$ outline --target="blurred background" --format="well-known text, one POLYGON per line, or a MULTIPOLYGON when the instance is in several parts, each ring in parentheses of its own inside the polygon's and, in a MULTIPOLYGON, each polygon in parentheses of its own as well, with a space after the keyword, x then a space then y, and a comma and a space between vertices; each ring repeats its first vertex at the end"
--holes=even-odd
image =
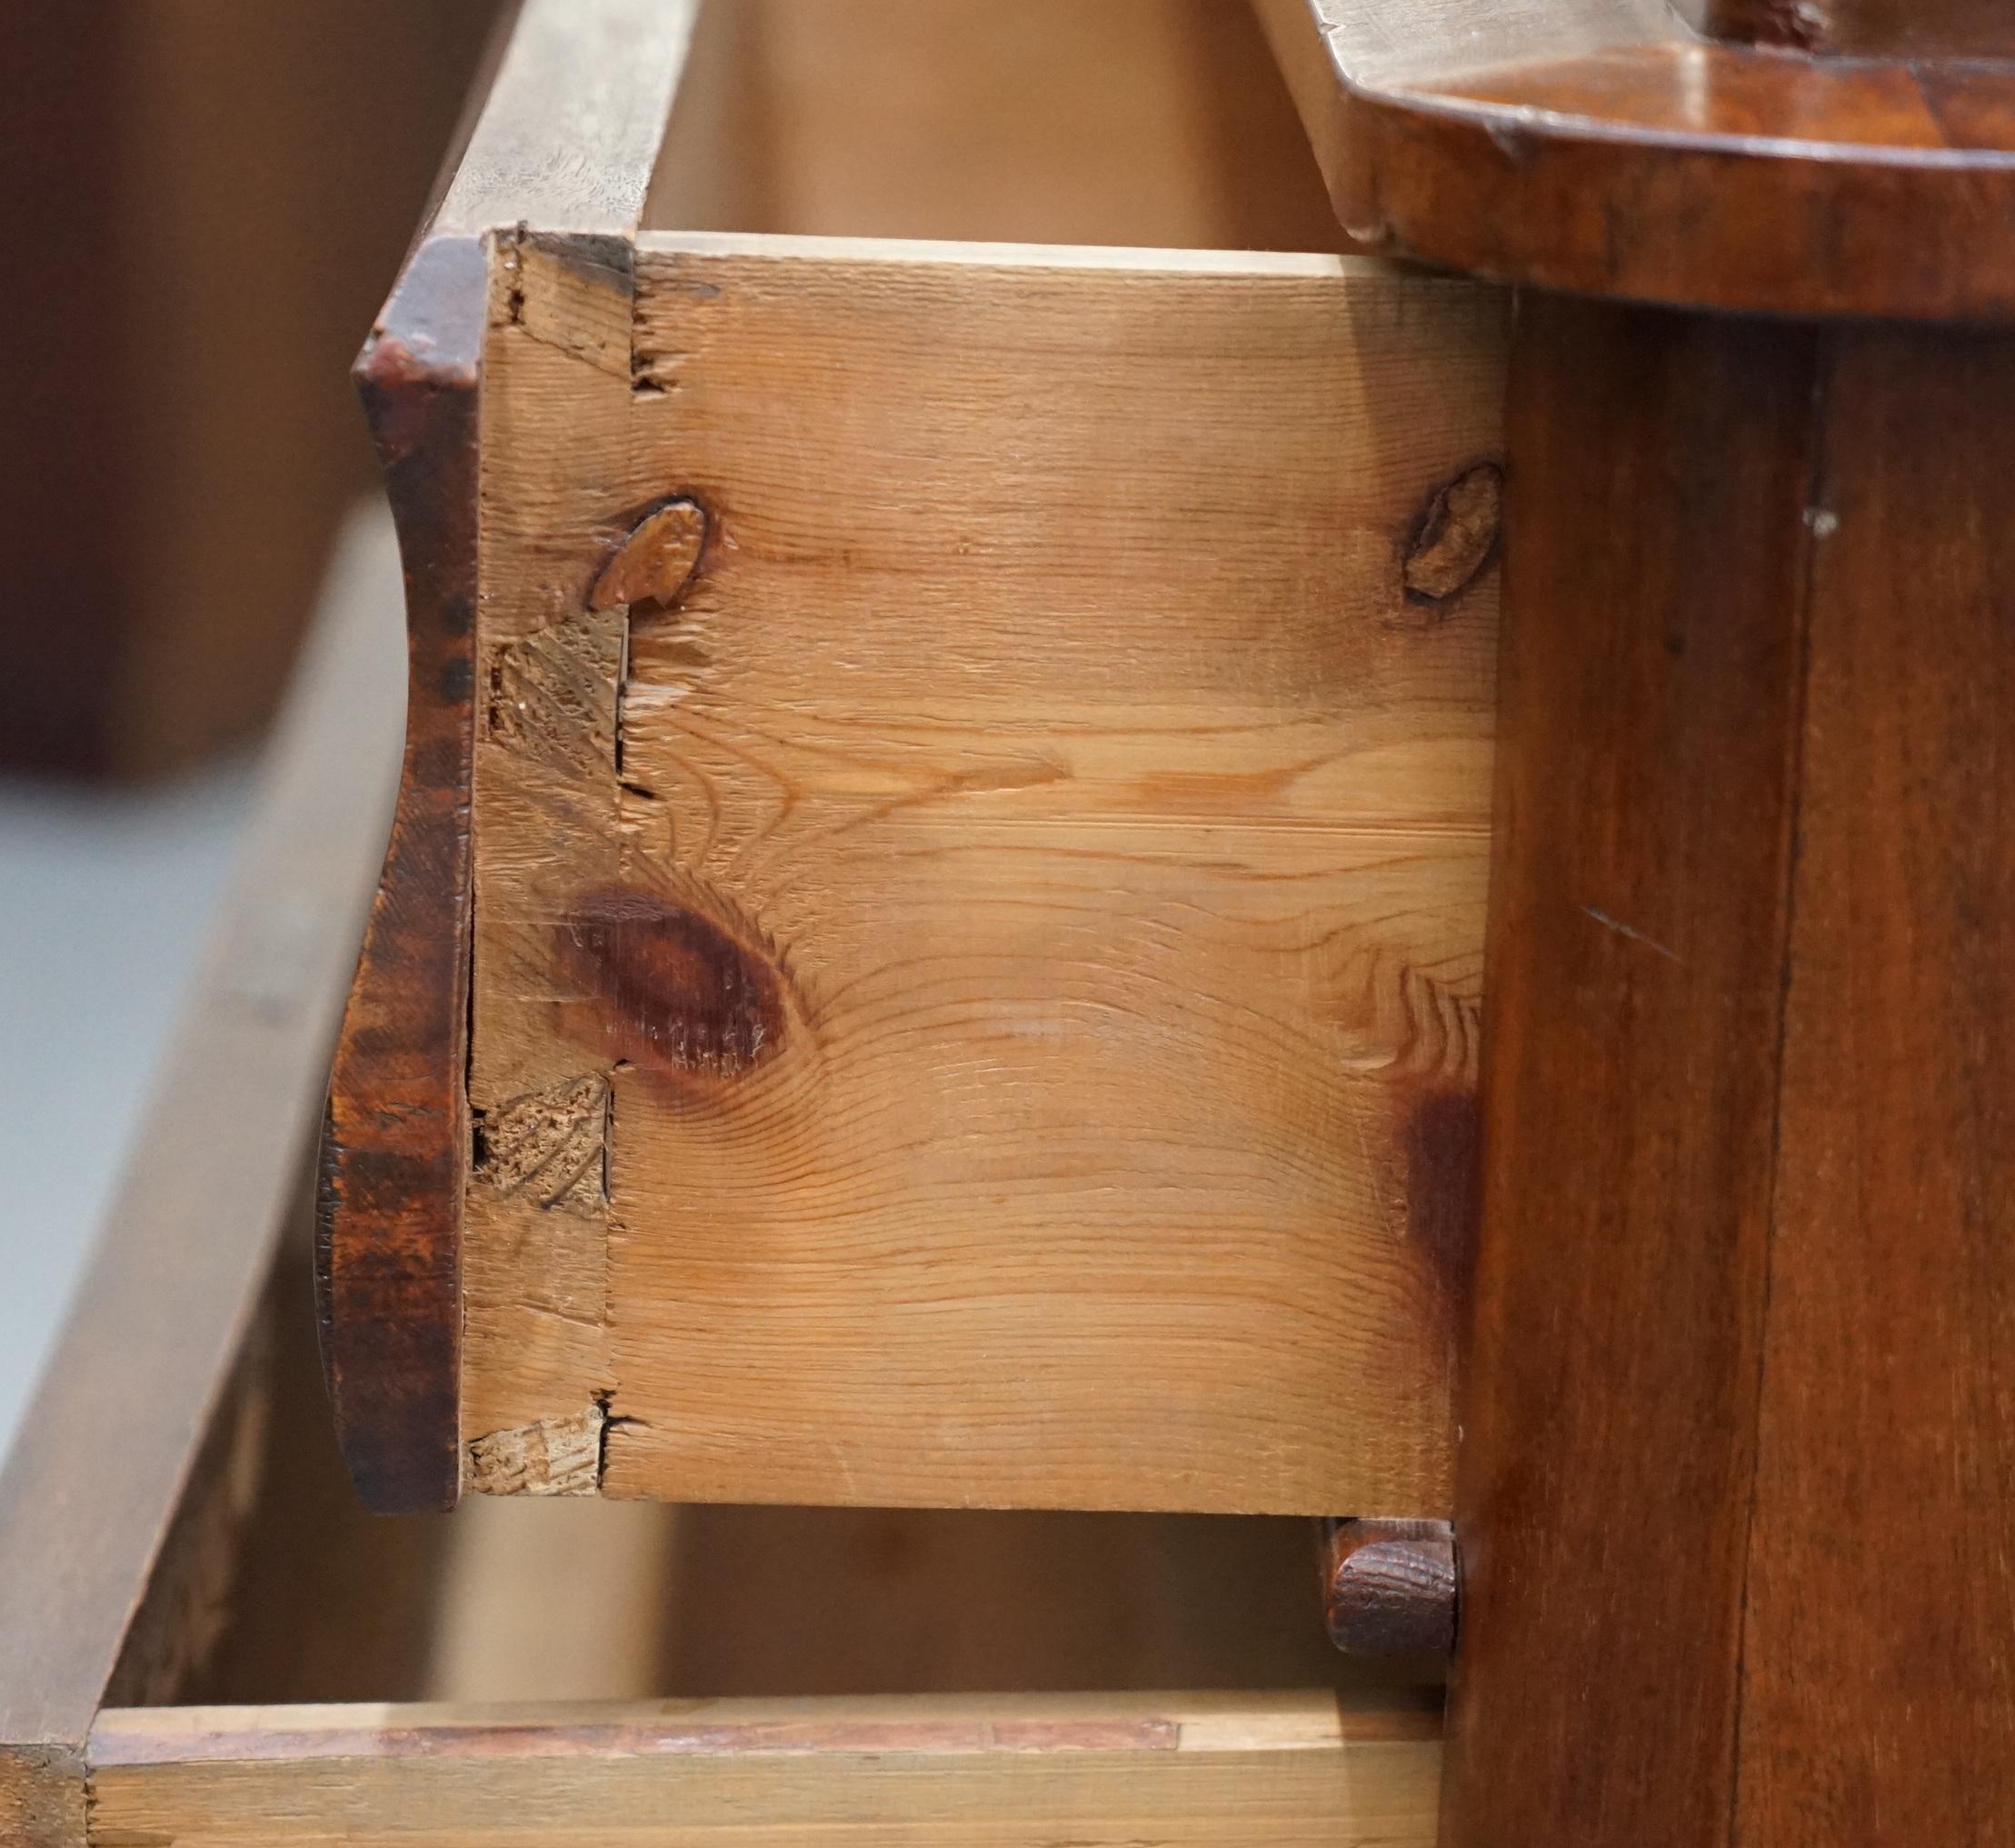
POLYGON ((374 486, 374 463, 345 375, 422 213, 487 35, 495 0, 0 0, 0 165, 12 237, 7 338, 0 342, 0 1446, 13 1428, 117 1168, 229 857, 249 782, 246 759, 278 698, 344 511, 374 486))
MULTIPOLYGON (((274 710, 345 520, 378 496, 376 470, 346 373, 415 231, 500 5, 483 0, 0 0, 0 158, 15 234, 0 394, 10 419, 0 474, 0 1451, 12 1438, 113 1190, 235 849, 261 731, 274 710)), ((248 1701, 1321 1683, 1339 1672, 1315 1616, 1306 1523, 1196 1517, 663 1507, 581 1500, 471 1502, 449 1520, 365 1517, 337 1463, 308 1327, 304 1244, 284 1247, 273 1298, 274 1411, 258 1443, 260 1499, 229 1621, 191 1698, 248 1701)), ((848 234, 1332 249, 1340 236, 1292 107, 1245 6, 1222 0, 733 0, 707 8, 650 207, 654 224, 848 234), (1135 80, 1114 94, 1115 55, 1135 80)), ((394 628, 397 588, 384 520, 353 521, 344 594, 382 602, 394 628)))
MULTIPOLYGON (((116 1170, 229 859, 250 784, 249 755, 281 693, 344 514, 378 492, 375 465, 346 374, 423 214, 501 5, 483 0, 0 0, 0 155, 16 239, 0 380, 10 438, 0 454, 0 1440, 12 1429, 116 1170)), ((648 208, 651 222, 693 228, 1322 251, 1340 236, 1292 105, 1243 0, 736 0, 705 8, 648 208)))

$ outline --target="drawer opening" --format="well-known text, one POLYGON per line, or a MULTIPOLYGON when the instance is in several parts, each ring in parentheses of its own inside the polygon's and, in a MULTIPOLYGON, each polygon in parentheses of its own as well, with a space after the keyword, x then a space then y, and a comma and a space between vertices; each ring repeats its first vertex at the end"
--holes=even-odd
POLYGON ((587 1499, 468 1503, 454 1516, 372 1517, 357 1507, 328 1433, 298 1264, 286 1264, 270 1303, 264 1344, 220 1413, 87 1745, 93 1841, 233 1848, 453 1842, 464 1848, 620 1841, 635 1848, 821 1842, 995 1848, 1162 1841, 1267 1848, 1295 1842, 1430 1848, 1440 1756, 1438 1690, 1352 1671, 1320 1635, 1303 1523, 1224 1518, 674 1508, 587 1499))
POLYGON ((1311 1523, 1292 1517, 677 1505, 589 1497, 469 1497, 449 1516, 374 1517, 357 1503, 330 1433, 297 1258, 288 1258, 270 1294, 260 1339, 195 1476, 115 1683, 115 1704, 680 1699, 1315 1689, 1354 1694, 1420 1684, 1431 1667, 1355 1663, 1337 1654, 1322 1629, 1311 1523))
POLYGON ((981 0, 708 0, 701 14, 644 210, 644 229, 1159 247, 1335 251, 1345 248, 1299 117, 1249 6, 1221 0, 1032 0, 1008 7, 981 0))

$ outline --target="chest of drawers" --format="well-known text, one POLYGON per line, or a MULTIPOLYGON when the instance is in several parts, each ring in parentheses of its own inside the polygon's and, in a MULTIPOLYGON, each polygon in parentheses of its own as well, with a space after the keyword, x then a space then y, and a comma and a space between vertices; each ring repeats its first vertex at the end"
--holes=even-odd
POLYGON ((2008 673, 2015 41, 1998 6, 1855 0, 1265 1, 1266 55, 1237 7, 881 8, 636 6, 524 7, 462 161, 362 364, 409 559, 414 659, 405 795, 331 1095, 322 1289, 339 1429, 360 1487, 383 1507, 444 1506, 468 1490, 643 1499, 1453 1518, 1461 1590, 1443 1840, 1742 1843, 1879 1838, 1896 1818, 1968 1843, 2003 1840, 2010 1805, 2011 1175, 2008 673), (1290 93, 1336 207, 1323 218, 1288 130, 1290 93))

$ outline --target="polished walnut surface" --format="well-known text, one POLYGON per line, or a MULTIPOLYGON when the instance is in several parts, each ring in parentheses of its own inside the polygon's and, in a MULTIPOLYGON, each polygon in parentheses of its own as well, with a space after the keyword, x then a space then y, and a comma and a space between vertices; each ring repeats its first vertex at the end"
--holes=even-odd
MULTIPOLYGON (((1741 311, 1997 320, 2015 311, 2015 65, 1920 57, 1930 28, 1879 34, 1872 6, 1850 42, 1901 45, 1896 56, 1827 57, 1698 35, 1660 0, 1579 0, 1540 7, 1512 0, 1453 0, 1402 7, 1369 0, 1263 0, 1261 11, 1295 88, 1342 223, 1366 247, 1540 286, 1741 311)), ((1947 8, 1967 49, 2015 50, 2015 31, 1963 7, 1947 8)))

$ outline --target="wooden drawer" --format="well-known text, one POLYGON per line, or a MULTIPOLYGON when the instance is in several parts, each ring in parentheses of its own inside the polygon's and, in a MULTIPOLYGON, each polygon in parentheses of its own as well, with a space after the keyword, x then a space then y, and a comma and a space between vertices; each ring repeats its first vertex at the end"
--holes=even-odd
POLYGON ((1429 1843, 1440 1753, 1437 1694, 1352 1676, 1322 1637, 1303 1522, 1191 1516, 713 1508, 590 1500, 474 1503, 451 1518, 381 1519, 358 1506, 330 1435, 311 1329, 301 1175, 320 1104, 324 1053, 383 832, 375 764, 396 742, 396 571, 387 530, 358 531, 276 756, 249 854, 102 1245, 0 1484, 0 1837, 11 1848, 538 1848, 538 1844, 975 1843, 1429 1843))
POLYGON ((361 365, 408 552, 414 664, 403 808, 337 1065, 326 1161, 325 1340, 345 1450, 365 1496, 382 1507, 438 1506, 465 1490, 745 1502, 1441 1514, 1449 1502, 1451 1350, 1469 1239, 1492 692, 1503 308, 1492 290, 1342 257, 1290 102, 1244 10, 1215 4, 738 6, 530 0, 449 191, 361 365))

